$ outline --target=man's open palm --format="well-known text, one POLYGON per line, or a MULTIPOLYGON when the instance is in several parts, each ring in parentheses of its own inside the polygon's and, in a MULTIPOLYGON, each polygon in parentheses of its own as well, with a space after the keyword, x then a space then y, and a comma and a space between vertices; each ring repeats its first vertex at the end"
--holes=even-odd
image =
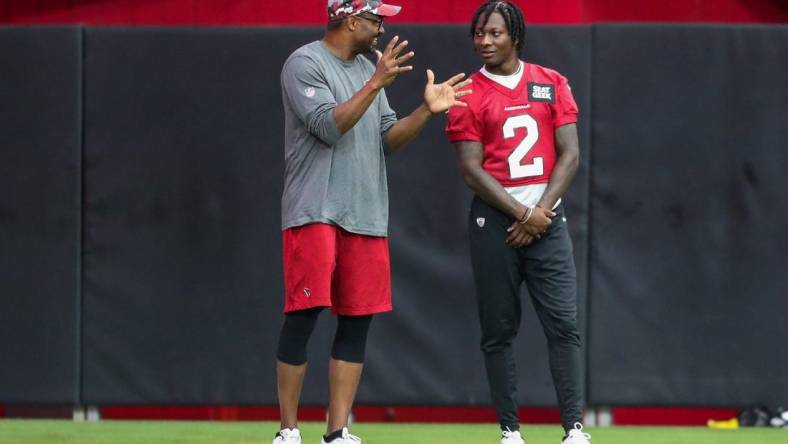
POLYGON ((432 70, 427 69, 427 83, 425 87, 424 98, 424 102, 431 113, 445 112, 450 108, 454 106, 460 106, 467 107, 467 103, 456 100, 472 93, 470 90, 459 91, 470 84, 473 80, 469 79, 461 81, 465 76, 463 73, 457 74, 445 82, 438 84, 434 84, 435 76, 432 70))

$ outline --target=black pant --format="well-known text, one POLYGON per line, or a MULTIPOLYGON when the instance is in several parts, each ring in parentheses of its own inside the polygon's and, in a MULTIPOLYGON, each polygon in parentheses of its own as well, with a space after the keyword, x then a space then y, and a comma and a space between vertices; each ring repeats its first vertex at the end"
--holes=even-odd
POLYGON ((469 221, 470 249, 482 332, 481 347, 484 355, 491 394, 501 428, 519 429, 516 404, 517 380, 512 343, 518 332, 521 319, 521 307, 520 292, 521 284, 525 282, 548 341, 550 368, 556 391, 564 428, 568 429, 581 420, 583 403, 583 386, 580 345, 576 314, 576 273, 571 244, 562 205, 555 210, 556 214, 547 232, 529 246, 514 248, 506 244, 507 229, 514 220, 475 196, 472 203, 469 221))

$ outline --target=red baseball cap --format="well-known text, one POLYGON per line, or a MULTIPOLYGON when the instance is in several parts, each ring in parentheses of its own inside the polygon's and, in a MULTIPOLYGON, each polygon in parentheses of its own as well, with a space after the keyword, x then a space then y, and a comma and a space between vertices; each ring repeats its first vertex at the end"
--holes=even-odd
POLYGON ((387 17, 396 15, 400 12, 401 6, 386 4, 376 0, 328 0, 328 16, 331 21, 342 19, 346 17, 356 15, 363 12, 369 12, 373 14, 387 17))

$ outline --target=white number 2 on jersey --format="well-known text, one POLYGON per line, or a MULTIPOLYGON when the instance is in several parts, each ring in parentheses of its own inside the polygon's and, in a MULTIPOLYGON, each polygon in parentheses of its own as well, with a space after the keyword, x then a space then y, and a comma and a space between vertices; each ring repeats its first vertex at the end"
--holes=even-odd
POLYGON ((516 128, 525 128, 526 132, 526 136, 517 146, 509 156, 508 161, 511 179, 540 176, 544 173, 544 164, 543 157, 535 157, 532 163, 522 165, 521 162, 536 143, 539 137, 537 121, 529 115, 525 114, 524 115, 512 116, 507 119, 503 126, 503 135, 506 140, 514 137, 516 128))

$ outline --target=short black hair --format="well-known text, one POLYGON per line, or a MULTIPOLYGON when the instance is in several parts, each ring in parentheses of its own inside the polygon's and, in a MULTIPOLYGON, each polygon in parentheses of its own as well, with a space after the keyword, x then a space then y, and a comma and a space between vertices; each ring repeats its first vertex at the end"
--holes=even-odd
POLYGON ((510 35, 516 42, 518 53, 522 51, 525 39, 525 21, 524 16, 520 8, 515 4, 505 0, 488 0, 479 6, 474 15, 471 24, 470 33, 471 37, 475 36, 476 29, 479 25, 485 26, 490 16, 493 12, 497 12, 501 14, 504 19, 510 35), (484 18, 484 23, 478 23, 483 16, 484 18))

